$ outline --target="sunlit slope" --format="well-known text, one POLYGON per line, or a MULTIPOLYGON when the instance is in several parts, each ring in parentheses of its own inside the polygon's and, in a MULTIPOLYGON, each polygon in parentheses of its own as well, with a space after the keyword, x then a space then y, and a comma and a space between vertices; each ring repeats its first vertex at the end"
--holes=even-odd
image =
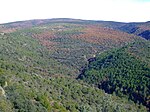
POLYGON ((116 47, 122 46, 130 42, 134 41, 135 37, 132 35, 128 35, 127 33, 123 33, 121 32, 103 28, 95 25, 86 25, 74 24, 58 23, 60 24, 55 24, 51 26, 48 26, 44 32, 37 34, 33 34, 32 37, 38 39, 42 45, 47 47, 50 51, 54 51, 53 55, 51 56, 58 60, 70 66, 70 65, 78 69, 79 68, 84 64, 86 60, 85 58, 87 58, 87 59, 91 57, 97 53, 97 51, 102 51, 110 49, 116 47))
POLYGON ((62 74, 64 72, 70 75, 77 74, 79 73, 80 68, 86 64, 88 59, 92 57, 96 54, 110 49, 120 47, 132 42, 140 38, 123 32, 117 31, 103 27, 94 23, 88 23, 87 21, 75 20, 58 20, 53 20, 40 20, 21 22, 13 23, 9 24, 1 25, 1 38, 1 46, 3 57, 7 56, 11 61, 24 60, 21 65, 24 67, 29 67, 30 69, 34 69, 34 72, 44 72, 47 74, 51 74, 51 70, 53 75, 55 73, 62 74), (12 51, 15 56, 15 60, 11 60, 12 56, 12 51), (58 72, 59 68, 62 70, 58 72), (14 28, 16 30, 10 30, 14 28))

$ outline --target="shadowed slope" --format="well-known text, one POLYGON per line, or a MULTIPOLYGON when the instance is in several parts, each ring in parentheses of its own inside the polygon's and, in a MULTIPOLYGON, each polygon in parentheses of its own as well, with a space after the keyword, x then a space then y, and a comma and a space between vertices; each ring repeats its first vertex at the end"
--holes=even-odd
POLYGON ((100 55, 91 61, 89 63, 88 67, 85 68, 79 78, 89 83, 97 85, 99 88, 103 89, 108 93, 114 93, 119 96, 124 97, 122 96, 127 95, 129 99, 131 99, 136 102, 141 103, 142 103, 148 107, 150 107, 149 97, 150 93, 150 43, 145 41, 141 41, 143 42, 136 42, 128 46, 112 51, 100 54, 100 55))

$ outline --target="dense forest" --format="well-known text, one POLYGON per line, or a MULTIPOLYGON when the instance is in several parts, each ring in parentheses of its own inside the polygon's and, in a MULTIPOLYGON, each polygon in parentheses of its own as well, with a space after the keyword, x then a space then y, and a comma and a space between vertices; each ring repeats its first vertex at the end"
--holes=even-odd
POLYGON ((122 99, 114 95, 109 95, 105 93, 97 88, 93 87, 91 87, 87 84, 77 80, 64 77, 41 77, 40 75, 24 73, 7 71, 1 68, 0 77, 1 90, 3 90, 0 95, 0 111, 5 112, 37 112, 58 112, 56 111, 65 112, 79 112, 77 111, 83 112, 87 111, 88 112, 96 112, 96 111, 100 112, 100 111, 104 112, 108 111, 111 112, 118 111, 118 110, 126 112, 127 111, 135 112, 136 111, 145 111, 145 107, 141 105, 135 104, 131 101, 129 101, 126 99, 122 99))
POLYGON ((143 31, 148 30, 149 24, 146 23, 134 24, 141 28, 138 33, 132 33, 125 30, 126 23, 122 23, 98 21, 89 21, 69 19, 50 19, 48 20, 35 20, 15 22, 0 25, 0 112, 128 112, 147 112, 150 104, 150 45, 149 40, 143 39, 143 35, 137 35, 143 31), (122 25, 123 29, 120 29, 122 25))
POLYGON ((150 43, 148 42, 140 41, 142 42, 136 42, 124 47, 105 52, 99 55, 95 58, 89 60, 89 62, 88 66, 83 69, 81 74, 80 74, 79 78, 91 84, 93 84, 104 90, 108 93, 111 94, 115 94, 118 96, 122 97, 126 97, 127 95, 127 98, 132 100, 139 104, 143 104, 149 107, 150 107, 150 43))

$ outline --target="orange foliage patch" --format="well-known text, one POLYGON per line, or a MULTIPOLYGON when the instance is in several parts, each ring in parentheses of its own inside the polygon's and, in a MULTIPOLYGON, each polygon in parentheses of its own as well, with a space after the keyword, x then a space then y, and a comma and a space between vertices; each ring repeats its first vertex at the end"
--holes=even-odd
POLYGON ((127 42, 128 42, 132 40, 131 35, 127 34, 128 33, 121 32, 106 28, 103 28, 99 26, 90 25, 92 26, 88 26, 82 31, 85 33, 75 36, 75 38, 82 39, 89 42, 94 43, 100 44, 103 43, 103 44, 107 42, 110 43, 108 42, 112 43, 110 42, 114 43, 127 42))
POLYGON ((4 29, 0 30, 0 32, 7 33, 11 33, 16 31, 18 29, 14 28, 7 28, 9 29, 4 29))
POLYGON ((33 37, 38 39, 43 46, 45 46, 50 49, 54 48, 54 46, 58 43, 50 41, 49 39, 52 38, 56 38, 56 37, 54 32, 47 31, 39 34, 34 34, 32 35, 33 37))
MULTIPOLYGON (((121 44, 124 43, 132 41, 134 38, 134 36, 133 35, 118 31, 116 31, 112 29, 102 27, 99 25, 86 25, 85 28, 83 28, 81 32, 83 33, 75 34, 68 34, 68 37, 71 38, 81 40, 83 40, 90 43, 98 44, 102 45, 106 45, 110 47, 115 45, 116 46, 121 44)), ((42 45, 46 46, 48 48, 53 48, 55 47, 56 49, 56 45, 61 44, 57 42, 52 42, 51 39, 58 38, 56 34, 57 33, 58 33, 57 29, 52 31, 46 31, 42 33, 38 34, 33 34, 33 37, 39 39, 42 45)), ((63 32, 64 31, 59 31, 59 32, 63 32)), ((60 37, 63 38, 63 37, 64 36, 60 37)))

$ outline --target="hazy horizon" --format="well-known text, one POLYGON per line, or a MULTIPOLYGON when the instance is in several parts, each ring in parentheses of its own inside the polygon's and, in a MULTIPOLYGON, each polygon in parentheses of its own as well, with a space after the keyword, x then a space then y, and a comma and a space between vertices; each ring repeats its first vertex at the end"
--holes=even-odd
POLYGON ((0 24, 0 25, 12 23, 19 22, 29 21, 40 20, 44 20, 57 19, 69 19, 80 20, 87 21, 85 20, 90 21, 101 21, 114 22, 127 23, 137 23, 150 22, 148 21, 139 21, 135 22, 137 21, 133 22, 135 21, 127 22, 121 21, 109 20, 111 21, 107 20, 97 20, 87 19, 73 18, 45 18, 37 19, 39 18, 35 19, 31 19, 21 20, 12 21, 1 23, 0 24))
POLYGON ((95 20, 123 22, 143 22, 150 21, 150 14, 149 16, 150 8, 150 0, 104 0, 76 0, 60 0, 62 1, 56 0, 37 0, 39 1, 33 0, 21 0, 23 1, 18 0, 8 1, 10 0, 6 0, 1 2, 2 6, 0 7, 0 11, 1 15, 0 24, 12 22, 28 20, 38 19, 42 19, 63 18, 69 18, 87 20, 95 20))

